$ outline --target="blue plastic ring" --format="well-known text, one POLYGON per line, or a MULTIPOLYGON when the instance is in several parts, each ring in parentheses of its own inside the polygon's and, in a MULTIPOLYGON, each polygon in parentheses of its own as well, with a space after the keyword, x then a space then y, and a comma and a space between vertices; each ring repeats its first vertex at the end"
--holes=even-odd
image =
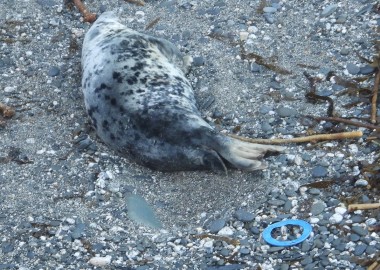
POLYGON ((270 225, 264 230, 262 234, 264 239, 267 243, 272 245, 275 246, 281 246, 283 247, 292 246, 302 242, 307 239, 307 238, 310 234, 312 230, 312 229, 311 225, 307 222, 302 220, 283 220, 285 221, 278 222, 270 225), (273 238, 271 235, 272 230, 276 228, 279 228, 288 225, 294 225, 298 226, 303 229, 303 231, 302 235, 298 238, 293 240, 285 241, 279 241, 273 238))

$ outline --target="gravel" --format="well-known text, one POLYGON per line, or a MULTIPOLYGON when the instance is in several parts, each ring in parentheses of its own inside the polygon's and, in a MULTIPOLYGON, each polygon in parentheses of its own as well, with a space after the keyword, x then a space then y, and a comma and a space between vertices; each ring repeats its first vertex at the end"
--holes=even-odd
MULTIPOLYGON (((188 172, 166 173, 151 171, 117 155, 99 141, 90 126, 85 112, 81 90, 80 52, 84 34, 89 28, 75 8, 58 0, 0 1, 0 101, 16 109, 16 115, 9 119, 0 118, 0 179, 1 185, 0 208, 0 269, 267 269, 366 269, 366 263, 379 258, 380 240, 378 229, 380 217, 378 209, 349 211, 347 206, 351 203, 375 203, 380 201, 378 188, 364 169, 378 158, 380 146, 362 139, 290 145, 286 153, 266 158, 269 167, 266 171, 249 173, 229 169, 228 175, 209 172, 188 172), (273 247, 262 239, 262 232, 269 225, 285 219, 301 219, 311 223, 313 230, 309 238, 295 247, 273 247)), ((357 55, 369 59, 376 54, 373 41, 380 21, 375 1, 297 1, 293 0, 245 1, 208 0, 204 1, 147 1, 143 7, 123 1, 104 1, 86 0, 85 5, 94 12, 117 9, 125 23, 136 30, 165 38, 175 43, 181 51, 195 57, 195 64, 189 75, 204 117, 219 130, 251 137, 294 137, 315 132, 322 133, 353 130, 358 128, 327 122, 315 123, 304 115, 326 116, 327 104, 323 102, 311 102, 304 97, 311 87, 303 75, 305 71, 318 79, 316 92, 334 99, 336 116, 368 118, 370 107, 366 98, 340 94, 347 89, 342 79, 327 78, 331 72, 341 78, 352 81, 357 77, 372 76, 374 69, 357 55), (241 58, 240 45, 247 54, 262 56, 263 61, 241 58), (157 18, 158 22, 147 30, 146 26, 157 18)), ((300 232, 298 227, 288 227, 272 233, 287 239, 295 239, 300 232)), ((373 79, 360 83, 364 88, 373 89, 373 79)), ((366 137, 371 136, 371 130, 360 128, 366 137)))

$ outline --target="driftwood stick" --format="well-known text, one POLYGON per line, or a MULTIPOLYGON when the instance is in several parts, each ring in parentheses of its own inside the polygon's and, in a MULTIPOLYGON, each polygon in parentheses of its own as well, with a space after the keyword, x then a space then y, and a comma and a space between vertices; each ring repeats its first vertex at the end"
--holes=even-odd
POLYGON ((380 268, 380 262, 376 261, 372 263, 367 269, 368 270, 379 270, 380 268))
POLYGON ((330 134, 324 134, 314 135, 302 137, 293 138, 285 139, 256 139, 248 138, 232 134, 228 134, 228 136, 247 142, 263 144, 275 144, 294 143, 298 143, 311 142, 327 140, 337 140, 342 139, 357 138, 362 136, 364 134, 360 131, 355 131, 351 132, 347 132, 330 134))
POLYGON ((348 211, 350 212, 358 210, 364 210, 380 208, 380 203, 368 203, 366 204, 352 204, 348 205, 348 211))
POLYGON ((380 69, 378 69, 376 75, 375 81, 374 83, 373 94, 371 104, 371 123, 375 124, 377 120, 377 100, 378 92, 380 81, 380 69))
POLYGON ((81 0, 73 0, 74 5, 76 6, 82 15, 84 19, 85 22, 87 22, 91 23, 95 21, 97 17, 97 15, 88 11, 86 7, 82 2, 81 0))

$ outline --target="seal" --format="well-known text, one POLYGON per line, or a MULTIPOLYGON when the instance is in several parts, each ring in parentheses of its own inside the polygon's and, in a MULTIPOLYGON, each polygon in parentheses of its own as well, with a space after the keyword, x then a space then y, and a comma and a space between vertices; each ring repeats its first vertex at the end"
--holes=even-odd
POLYGON ((100 139, 122 155, 132 158, 137 162, 155 170, 168 171, 213 169, 226 171, 227 166, 249 171, 263 169, 267 166, 261 159, 267 151, 280 152, 285 148, 278 146, 254 144, 240 141, 219 133, 202 118, 196 104, 192 87, 185 75, 189 65, 189 57, 183 57, 175 45, 165 40, 137 32, 125 26, 114 12, 105 12, 96 21, 85 35, 82 51, 82 67, 83 71, 82 86, 86 110, 100 139))

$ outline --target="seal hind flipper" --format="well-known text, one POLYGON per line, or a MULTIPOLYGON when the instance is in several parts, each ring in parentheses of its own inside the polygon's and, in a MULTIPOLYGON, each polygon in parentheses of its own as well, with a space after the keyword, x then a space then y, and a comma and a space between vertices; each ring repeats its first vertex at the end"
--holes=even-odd
POLYGON ((248 171, 252 171, 264 169, 268 166, 266 163, 260 160, 268 152, 283 152, 285 149, 285 147, 272 145, 263 145, 240 141, 240 140, 221 135, 218 140, 220 144, 216 151, 233 166, 238 169, 248 171))

